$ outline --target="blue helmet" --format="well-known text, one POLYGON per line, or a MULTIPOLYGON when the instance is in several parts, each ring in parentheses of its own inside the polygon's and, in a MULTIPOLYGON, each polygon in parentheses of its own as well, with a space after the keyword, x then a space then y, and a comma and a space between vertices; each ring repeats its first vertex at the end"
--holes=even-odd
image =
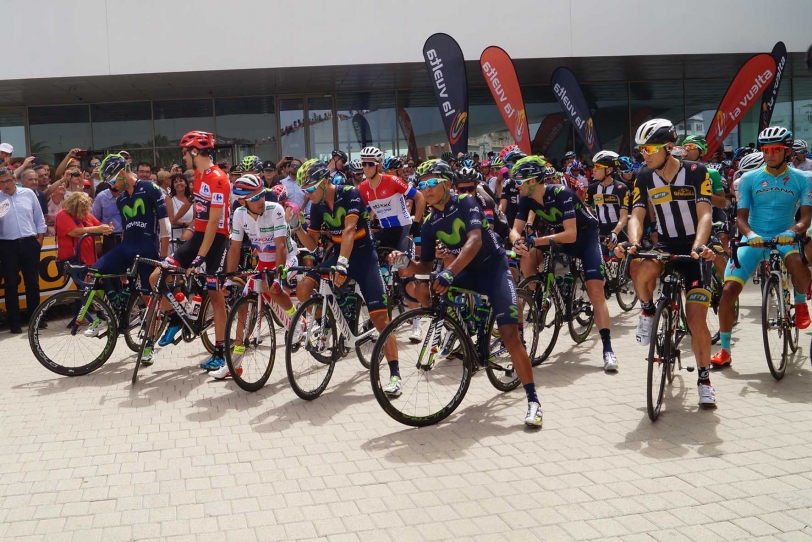
POLYGON ((634 164, 630 157, 626 156, 620 156, 618 160, 618 169, 623 173, 629 173, 633 172, 634 168, 634 164))
POLYGON ((395 170, 399 169, 403 167, 403 162, 401 158, 396 156, 389 156, 384 159, 382 168, 387 171, 391 170, 395 170))

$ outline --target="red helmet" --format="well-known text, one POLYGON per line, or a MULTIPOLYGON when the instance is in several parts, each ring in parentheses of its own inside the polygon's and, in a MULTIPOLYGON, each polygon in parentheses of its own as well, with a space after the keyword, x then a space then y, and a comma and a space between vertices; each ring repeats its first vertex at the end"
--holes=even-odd
POLYGON ((210 149, 214 148, 214 138, 211 133, 200 131, 192 131, 183 136, 180 142, 180 147, 184 148, 193 147, 199 149, 210 149))
POLYGON ((288 199, 288 194, 285 186, 280 183, 274 186, 269 189, 276 194, 278 203, 285 203, 288 199))

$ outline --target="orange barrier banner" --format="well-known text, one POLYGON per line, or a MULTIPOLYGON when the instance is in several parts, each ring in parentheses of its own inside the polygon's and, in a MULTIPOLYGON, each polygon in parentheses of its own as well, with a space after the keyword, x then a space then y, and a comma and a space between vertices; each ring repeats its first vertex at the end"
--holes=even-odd
POLYGON ((480 65, 484 76, 505 123, 515 142, 524 153, 528 154, 532 153, 526 112, 521 91, 513 62, 509 55, 502 48, 495 46, 490 46, 483 51, 480 58, 480 65))

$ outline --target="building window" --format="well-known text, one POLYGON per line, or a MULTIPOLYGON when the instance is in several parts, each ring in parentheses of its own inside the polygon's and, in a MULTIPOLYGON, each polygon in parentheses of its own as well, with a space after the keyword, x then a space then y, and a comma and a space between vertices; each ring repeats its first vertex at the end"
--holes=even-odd
POLYGON ((12 144, 14 151, 14 156, 28 156, 26 145, 25 130, 25 109, 0 109, 0 142, 12 144))
POLYGON ((159 101, 153 103, 153 109, 155 140, 155 147, 174 147, 178 145, 183 135, 193 130, 198 130, 208 132, 214 132, 213 105, 212 100, 208 99, 193 100, 159 101))
POLYGON ((654 118, 669 119, 676 128, 680 138, 687 134, 704 133, 701 117, 694 117, 684 120, 684 105, 683 84, 682 80, 669 81, 633 83, 629 85, 630 122, 629 130, 620 147, 619 154, 624 155, 630 155, 631 149, 635 144, 634 136, 638 128, 645 122, 654 118))
POLYGON ((400 154, 409 156, 418 161, 426 160, 430 156, 440 156, 443 151, 448 150, 448 143, 434 91, 399 91, 397 98, 398 147, 400 154))
MULTIPOLYGON (((718 107, 730 84, 729 80, 685 80, 685 108, 688 119, 696 122, 700 122, 705 129, 701 132, 704 136, 712 123, 718 107)), ((739 146, 739 126, 736 126, 723 142, 724 152, 731 152, 739 146)))
POLYGON ((61 160, 68 151, 74 148, 91 149, 92 140, 88 105, 79 105, 77 106, 60 106, 30 107, 28 111, 29 117, 29 132, 32 154, 44 154, 53 155, 54 159, 61 160))
POLYGON ((274 97, 269 96, 262 97, 238 98, 221 98, 214 101, 217 137, 217 145, 237 145, 238 154, 235 158, 237 164, 244 156, 253 155, 259 156, 264 160, 278 161, 276 114, 274 97))
POLYGON ((91 112, 92 128, 94 147, 100 150, 110 150, 133 149, 153 146, 152 119, 150 102, 135 102, 131 103, 111 103, 91 105, 91 112))
POLYGON ((360 158, 360 150, 366 146, 374 146, 380 148, 386 156, 408 153, 406 148, 398 149, 399 132, 397 127, 396 112, 396 100, 394 92, 361 92, 348 94, 339 94, 336 98, 336 106, 339 144, 339 148, 347 153, 351 159, 360 158))

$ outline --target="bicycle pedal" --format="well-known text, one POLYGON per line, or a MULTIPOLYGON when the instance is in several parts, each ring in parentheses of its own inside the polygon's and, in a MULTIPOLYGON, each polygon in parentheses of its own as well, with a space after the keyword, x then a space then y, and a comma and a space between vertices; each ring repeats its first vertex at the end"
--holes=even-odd
POLYGON ((183 335, 184 334, 180 333, 173 339, 172 344, 175 345, 179 345, 183 340, 183 335))

